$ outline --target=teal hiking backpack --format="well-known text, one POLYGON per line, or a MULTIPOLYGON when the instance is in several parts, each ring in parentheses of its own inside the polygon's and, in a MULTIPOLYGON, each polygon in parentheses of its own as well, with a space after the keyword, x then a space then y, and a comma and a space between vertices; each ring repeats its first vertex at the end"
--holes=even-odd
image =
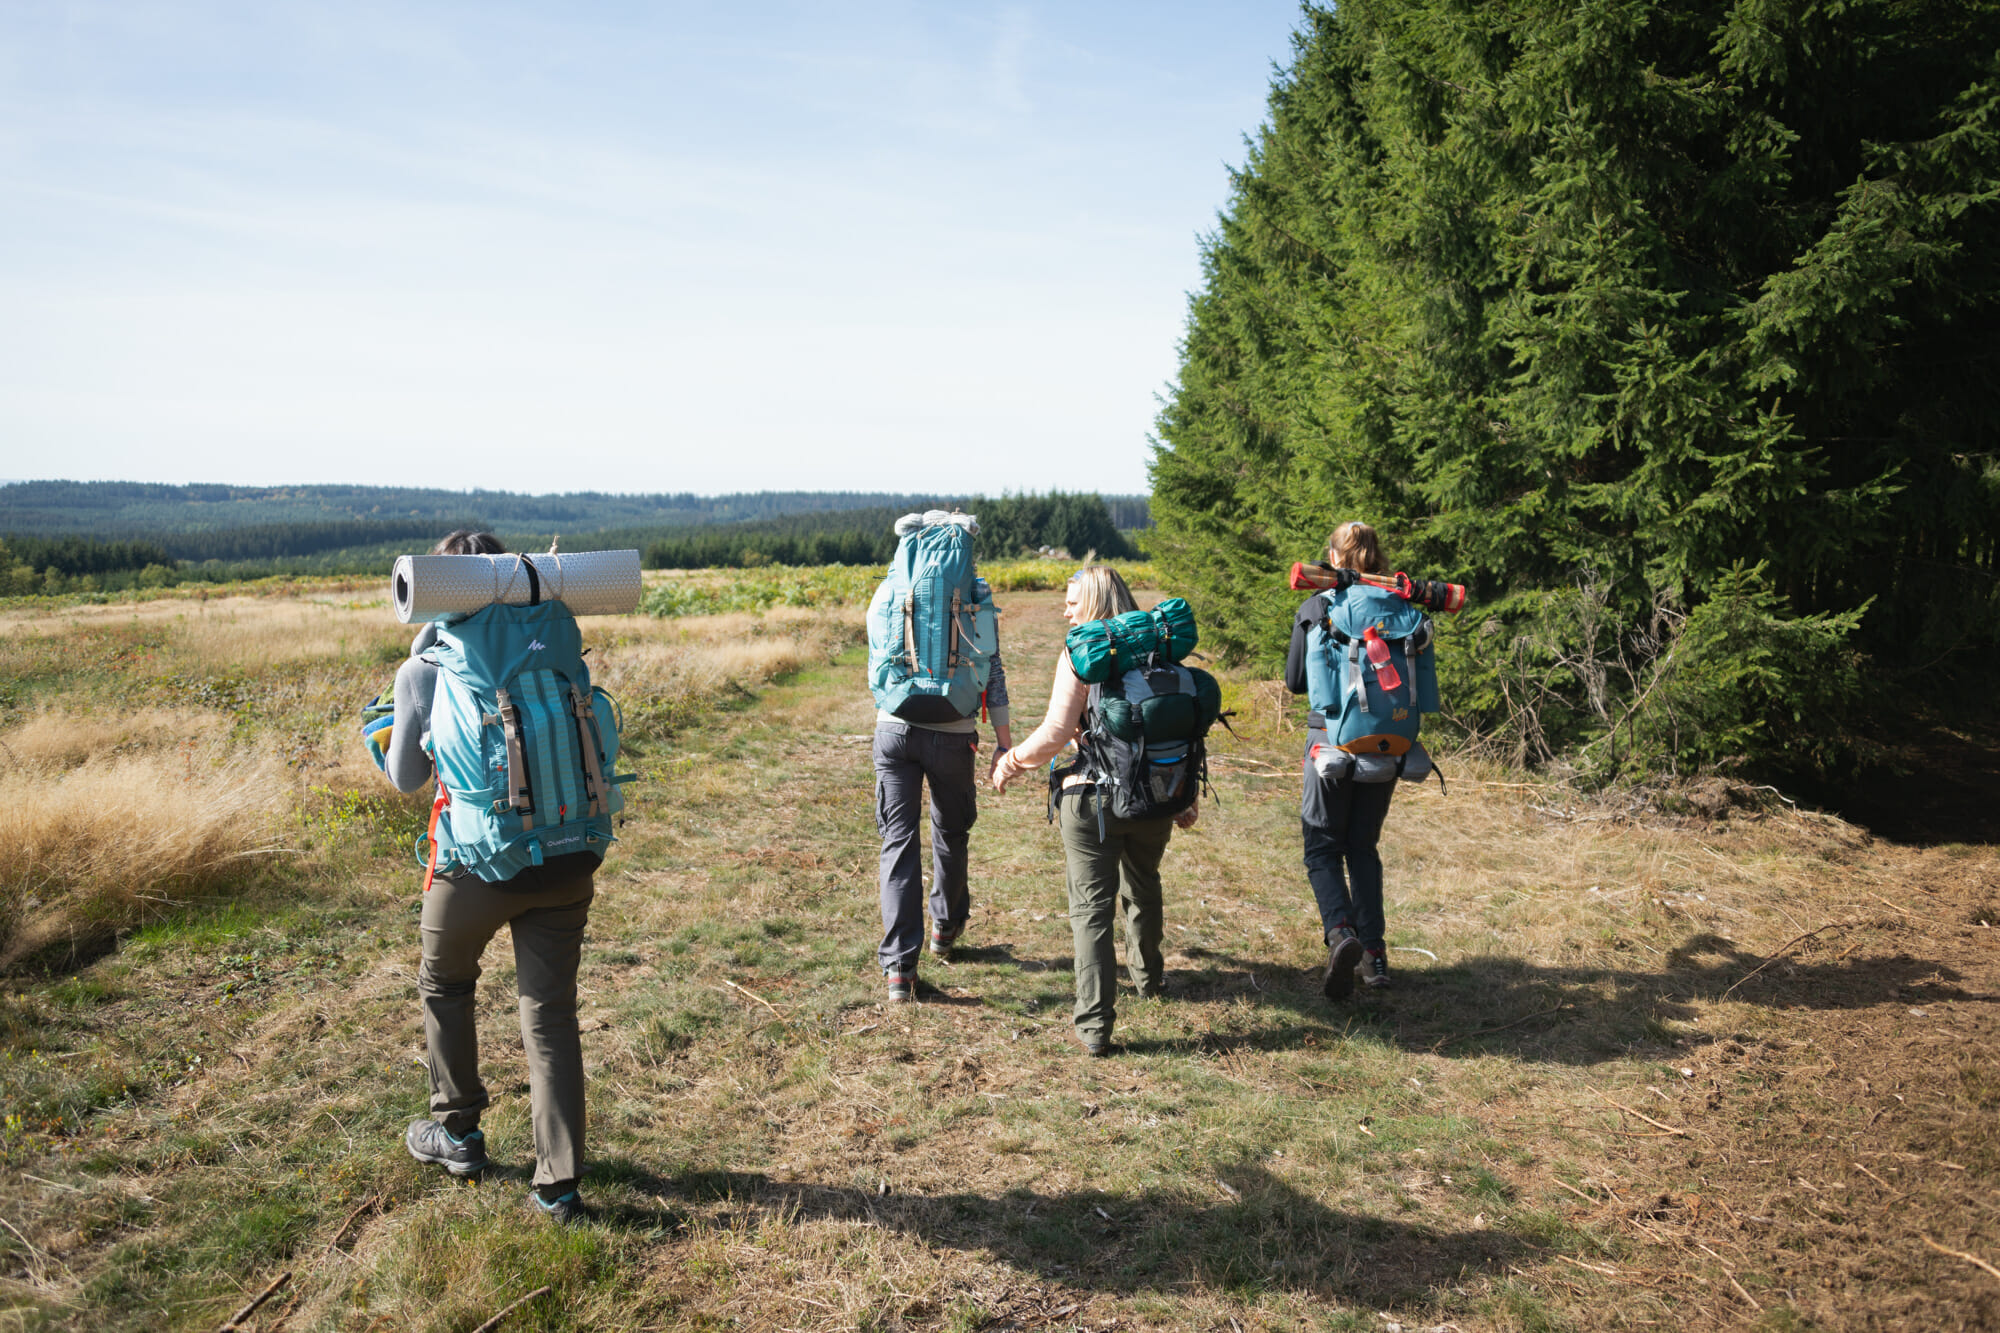
POLYGON ((888 574, 873 597, 868 613, 870 686, 878 709, 916 723, 947 723, 978 714, 998 644, 995 610, 987 583, 975 576, 972 546, 977 522, 965 514, 931 511, 906 516, 895 525, 900 540, 888 574))
POLYGON ((1358 781, 1422 780, 1432 766, 1418 739, 1424 714, 1440 711, 1431 621, 1420 608, 1391 591, 1358 584, 1326 595, 1327 613, 1307 627, 1305 664, 1312 728, 1324 730, 1332 746, 1356 757, 1353 766, 1342 763, 1335 776, 1351 775, 1358 781), (1384 688, 1382 670, 1369 662, 1365 635, 1372 628, 1388 648, 1388 666, 1398 679, 1395 690, 1384 688))
MULTIPOLYGON (((550 858, 586 850, 602 855, 614 839, 612 817, 624 807, 619 787, 633 776, 615 774, 621 720, 609 694, 591 684, 574 615, 559 601, 521 606, 493 604, 460 621, 439 624, 435 646, 425 656, 439 667, 427 741, 439 787, 430 825, 426 890, 437 871, 463 871, 497 883, 550 858)), ((424 836, 419 836, 419 861, 424 861, 424 836)))

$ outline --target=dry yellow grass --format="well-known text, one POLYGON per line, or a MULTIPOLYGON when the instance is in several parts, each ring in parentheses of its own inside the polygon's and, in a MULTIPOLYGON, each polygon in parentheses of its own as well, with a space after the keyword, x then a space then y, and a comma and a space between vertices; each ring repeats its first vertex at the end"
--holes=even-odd
MULTIPOLYGON (((82 919, 129 918, 142 900, 198 894, 284 846, 285 826, 304 801, 390 794, 357 739, 352 710, 371 689, 385 687, 415 628, 397 624, 384 605, 236 597, 75 610, 72 614, 7 617, 0 630, 16 654, 47 654, 63 635, 131 635, 129 650, 117 636, 120 666, 152 679, 260 676, 276 667, 319 661, 302 684, 259 695, 247 744, 240 713, 194 708, 141 708, 122 711, 81 701, 45 704, 0 734, 0 963, 82 919)), ((583 623, 595 679, 656 729, 678 726, 717 698, 823 661, 852 635, 851 622, 803 610, 664 621, 642 616, 593 618, 583 623)))
POLYGON ((199 892, 245 870, 247 862, 286 851, 283 825, 292 803, 292 780, 275 758, 191 745, 178 750, 115 754, 63 771, 22 765, 0 774, 0 935, 18 934, 4 954, 15 957, 76 920, 121 915, 142 899, 171 900, 199 892), (23 919, 34 906, 42 909, 31 923, 23 919))
POLYGON ((662 710, 677 716, 684 708, 736 688, 754 686, 826 660, 852 633, 859 616, 839 616, 798 608, 774 608, 760 616, 744 613, 662 620, 645 617, 608 617, 586 621, 586 644, 596 643, 591 659, 594 681, 610 691, 628 709, 662 710))
POLYGON ((0 734, 0 758, 11 762, 8 766, 65 769, 113 754, 178 745, 212 736, 218 724, 227 726, 215 713, 184 709, 144 709, 122 714, 100 715, 61 709, 43 709, 0 734))

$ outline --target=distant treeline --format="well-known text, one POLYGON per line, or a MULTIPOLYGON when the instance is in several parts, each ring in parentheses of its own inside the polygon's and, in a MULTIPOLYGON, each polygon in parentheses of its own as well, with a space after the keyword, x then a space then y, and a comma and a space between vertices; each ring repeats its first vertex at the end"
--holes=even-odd
MULTIPOLYGON (((715 496, 675 493, 636 495, 584 492, 556 495, 523 495, 506 492, 333 485, 257 487, 109 482, 33 481, 0 485, 0 530, 47 536, 88 535, 103 539, 165 539, 257 529, 274 530, 265 540, 266 559, 338 548, 288 545, 280 529, 317 533, 308 540, 324 541, 338 523, 394 524, 378 533, 442 530, 466 515, 478 515, 498 530, 567 539, 610 530, 663 530, 888 509, 904 512, 967 500, 963 497, 877 492, 757 492, 715 496)), ((1110 496, 1105 499, 1115 527, 1133 529, 1150 526, 1146 496, 1110 496)), ((366 533, 351 544, 368 544, 378 539, 366 533)), ((224 558, 203 553, 185 558, 224 558)))
MULTIPOLYGON (((0 539, 0 595, 100 591, 193 582, 217 583, 276 575, 384 575, 397 554, 425 551, 444 532, 460 526, 495 530, 512 550, 540 550, 546 546, 543 534, 460 512, 457 516, 260 524, 220 531, 186 532, 150 539, 108 541, 84 536, 8 535, 0 539)), ((562 551, 639 548, 647 568, 686 568, 827 565, 885 565, 896 550, 895 520, 919 506, 900 504, 869 509, 824 511, 724 525, 614 528, 562 537, 562 551)), ((977 515, 982 526, 974 547, 981 559, 1008 558, 1047 547, 1065 549, 1079 559, 1092 550, 1107 558, 1129 558, 1140 554, 1118 528, 1115 514, 1122 505, 1129 518, 1133 501, 1110 502, 1096 494, 1056 494, 961 498, 956 506, 977 515)))
MULTIPOLYGON (((606 532, 592 535, 591 546, 638 545, 646 567, 676 569, 770 565, 887 564, 897 546, 893 523, 910 509, 894 507, 837 514, 795 516, 777 520, 660 534, 606 532)), ((1138 553, 1119 529, 1107 500, 1095 494, 1053 492, 1045 495, 964 498, 957 507, 978 517, 981 529, 974 543, 977 556, 989 559, 1012 557, 1046 547, 1066 549, 1079 559, 1090 550, 1108 558, 1130 558, 1138 553)))
POLYGON ((390 520, 347 520, 301 523, 276 523, 213 531, 171 534, 159 540, 175 559, 191 561, 250 561, 309 555, 399 541, 415 549, 427 549, 443 532, 460 527, 487 527, 487 519, 459 518, 440 520, 402 518, 390 520))
POLYGON ((172 556, 157 543, 142 541, 105 542, 76 536, 50 538, 9 534, 0 538, 0 596, 131 587, 143 580, 154 587, 177 582, 176 564, 172 556))
POLYGON ((175 558, 159 544, 147 541, 104 542, 82 537, 50 538, 9 534, 0 538, 0 567, 11 569, 24 566, 40 574, 52 568, 65 575, 96 574, 143 568, 148 565, 174 566, 175 558))

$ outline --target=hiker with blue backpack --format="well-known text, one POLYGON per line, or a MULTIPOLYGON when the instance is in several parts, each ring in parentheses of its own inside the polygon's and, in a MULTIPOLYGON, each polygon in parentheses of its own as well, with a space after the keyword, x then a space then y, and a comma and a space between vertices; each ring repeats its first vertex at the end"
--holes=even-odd
POLYGON ((1397 780, 1422 781, 1433 767, 1417 738, 1423 714, 1439 711, 1431 626, 1425 606, 1455 611, 1463 602, 1463 588, 1387 577, 1377 535, 1368 524, 1350 521, 1331 533, 1326 565, 1293 567, 1293 588, 1324 588, 1301 605, 1293 623, 1284 678, 1291 693, 1309 696, 1301 817, 1305 868, 1319 911, 1328 952, 1322 979, 1322 993, 1331 1000, 1350 997, 1358 974, 1370 989, 1389 986, 1383 892, 1384 871, 1377 845, 1397 780))
MULTIPOLYGON (((511 931, 530 1091, 535 1167, 529 1199, 536 1211, 561 1223, 579 1217, 586 1090, 576 1007, 581 946, 594 893, 594 874, 613 838, 612 818, 620 809, 616 710, 589 679, 575 617, 561 600, 546 599, 534 562, 560 558, 509 556, 492 534, 461 529, 437 543, 433 556, 492 557, 475 571, 497 587, 493 605, 424 623, 395 679, 393 713, 364 718, 369 745, 398 791, 414 792, 436 777, 420 921, 422 956, 417 978, 426 1038, 430 1117, 410 1123, 404 1140, 411 1156, 463 1178, 489 1164, 480 1119, 490 1100, 478 1070, 475 994, 482 952, 503 926, 511 931)), ((637 560, 632 552, 630 578, 636 603, 637 560)))
POLYGON ((1141 612, 1121 576, 1107 566, 1088 566, 1070 577, 1063 612, 1072 627, 1057 661, 1047 717, 1023 743, 1001 755, 990 779, 997 792, 1076 742, 1077 760, 1050 769, 1051 818, 1058 819, 1064 853, 1075 971, 1074 1030, 1089 1056, 1113 1054, 1117 983, 1114 919, 1123 916, 1128 976, 1142 997, 1159 998, 1165 991, 1161 862, 1175 828, 1190 829, 1199 817, 1196 801, 1206 779, 1205 733, 1220 716, 1220 691, 1212 675, 1180 664, 1197 640, 1186 602, 1171 598, 1150 612, 1141 612))
POLYGON ((920 806, 928 783, 932 862, 930 943, 933 953, 946 958, 965 931, 970 916, 969 835, 977 817, 979 717, 989 716, 999 755, 1011 744, 1009 702, 991 590, 973 567, 974 516, 934 509, 897 520, 898 549, 868 611, 870 688, 878 709, 873 751, 876 780, 876 818, 881 841, 878 878, 883 934, 877 953, 890 1001, 905 1002, 916 997, 918 959, 923 945, 925 898, 918 841, 920 806))

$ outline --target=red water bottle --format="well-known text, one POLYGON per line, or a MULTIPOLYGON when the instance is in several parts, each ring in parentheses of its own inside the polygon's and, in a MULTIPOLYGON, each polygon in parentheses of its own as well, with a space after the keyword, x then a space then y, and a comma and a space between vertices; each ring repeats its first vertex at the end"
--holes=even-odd
POLYGON ((1400 674, 1392 664, 1390 648, 1375 626, 1368 626, 1363 635, 1367 658, 1376 671, 1379 683, 1385 691, 1393 692, 1399 689, 1402 683, 1400 674))

